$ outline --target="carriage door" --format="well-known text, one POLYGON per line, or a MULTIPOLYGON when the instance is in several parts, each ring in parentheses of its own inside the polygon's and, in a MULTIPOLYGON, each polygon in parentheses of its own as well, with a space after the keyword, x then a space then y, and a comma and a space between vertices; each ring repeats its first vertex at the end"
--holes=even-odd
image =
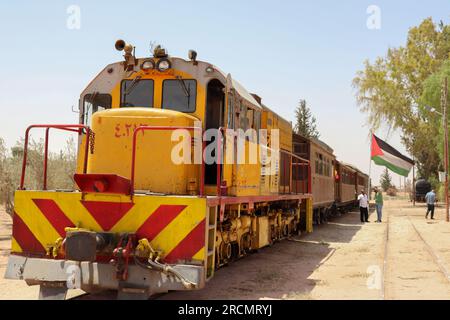
POLYGON ((335 187, 335 200, 338 202, 342 201, 341 200, 341 190, 340 186, 341 178, 341 174, 340 170, 339 165, 336 161, 334 167, 334 171, 335 187))
MULTIPOLYGON (((293 166, 293 176, 294 184, 293 191, 297 193, 307 193, 309 175, 306 166, 301 166, 295 165, 297 166, 293 166)), ((309 159, 309 147, 307 142, 301 142, 297 141, 293 143, 294 149, 294 154, 305 159, 309 159)))
MULTIPOLYGON (((207 88, 207 100, 205 114, 205 130, 212 129, 217 129, 224 126, 224 102, 225 98, 224 91, 224 86, 218 79, 213 79, 208 83, 207 88)), ((205 164, 205 185, 217 185, 217 164, 216 162, 212 164, 205 164)), ((217 145, 217 141, 213 141, 209 142, 207 140, 207 145, 212 143, 217 145)), ((212 156, 216 156, 213 151, 212 156)))

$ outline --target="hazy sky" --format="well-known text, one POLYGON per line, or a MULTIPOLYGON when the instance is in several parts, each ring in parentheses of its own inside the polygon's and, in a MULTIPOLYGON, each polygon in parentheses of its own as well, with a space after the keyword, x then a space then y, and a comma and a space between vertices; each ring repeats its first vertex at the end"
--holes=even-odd
MULTIPOLYGON (((171 55, 185 57, 189 49, 196 49, 199 59, 209 61, 232 75, 250 91, 261 96, 265 104, 289 120, 293 120, 294 111, 299 99, 306 99, 318 121, 321 139, 333 147, 338 158, 343 161, 352 163, 367 172, 369 168, 369 137, 364 114, 359 113, 351 83, 356 71, 362 68, 365 58, 373 61, 375 57, 385 54, 388 48, 403 45, 409 28, 418 24, 425 18, 431 16, 436 21, 450 22, 450 0, 404 1, 241 1, 78 1, 1 1, 0 6, 0 35, 3 45, 0 56, 2 62, 0 82, 0 134, 10 147, 22 135, 27 125, 34 123, 75 123, 78 119, 71 106, 77 106, 79 93, 105 65, 122 59, 122 55, 114 50, 114 40, 122 38, 135 45, 137 56, 150 56, 149 45, 151 41, 160 43, 168 49, 171 55), (369 16, 366 9, 371 5, 379 6, 381 16, 381 29, 369 29, 366 23, 369 16), (72 15, 66 11, 72 4, 80 8, 80 29, 69 29, 66 24, 72 15)), ((404 153, 397 133, 388 136, 388 142, 404 153)), ((372 166, 372 178, 376 183, 382 168, 372 166)), ((64 137, 55 138, 57 148, 61 146, 64 137)), ((381 129, 378 133, 381 138, 386 138, 386 132, 381 129)), ((395 175, 394 182, 398 184, 399 178, 395 175)))

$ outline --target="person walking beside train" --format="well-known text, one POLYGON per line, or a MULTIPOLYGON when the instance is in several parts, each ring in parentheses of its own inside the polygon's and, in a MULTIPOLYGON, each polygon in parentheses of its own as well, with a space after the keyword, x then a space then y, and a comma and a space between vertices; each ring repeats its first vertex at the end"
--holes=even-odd
POLYGON ((360 216, 361 222, 369 222, 368 219, 368 197, 364 190, 365 189, 363 189, 357 199, 358 199, 359 203, 360 211, 360 216))
POLYGON ((431 219, 434 220, 434 212, 436 199, 436 195, 434 191, 435 190, 432 190, 426 194, 425 197, 425 198, 427 205, 426 220, 428 217, 428 215, 431 211, 431 219))
POLYGON ((377 221, 375 222, 382 222, 382 215, 383 199, 382 192, 376 188, 374 189, 375 195, 375 200, 377 215, 377 221))

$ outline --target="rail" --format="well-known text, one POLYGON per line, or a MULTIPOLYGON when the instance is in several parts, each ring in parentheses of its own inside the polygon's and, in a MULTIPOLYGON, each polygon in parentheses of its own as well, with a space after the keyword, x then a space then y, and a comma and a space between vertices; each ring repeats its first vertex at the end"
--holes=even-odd
MULTIPOLYGON (((131 168, 130 183, 130 195, 133 196, 134 192, 135 176, 136 156, 137 136, 140 131, 161 131, 186 130, 200 130, 202 133, 202 141, 203 141, 203 129, 200 127, 176 126, 138 126, 134 131, 133 135, 132 156, 131 168)), ((200 187, 200 191, 199 189, 200 196, 204 196, 204 186, 205 164, 203 158, 203 151, 205 147, 205 143, 206 142, 202 142, 202 151, 201 164, 200 187)))
POLYGON ((91 130, 88 126, 79 124, 34 124, 36 125, 31 125, 26 129, 24 145, 24 150, 21 177, 19 190, 24 190, 24 185, 25 181, 27 160, 28 152, 29 132, 34 128, 46 128, 45 134, 44 155, 43 167, 44 165, 43 180, 43 190, 47 190, 47 178, 48 156, 48 147, 49 133, 50 129, 54 129, 66 131, 75 132, 81 135, 82 129, 86 130, 86 139, 84 159, 83 166, 83 173, 86 173, 87 169, 87 164, 90 141, 90 134, 91 130))

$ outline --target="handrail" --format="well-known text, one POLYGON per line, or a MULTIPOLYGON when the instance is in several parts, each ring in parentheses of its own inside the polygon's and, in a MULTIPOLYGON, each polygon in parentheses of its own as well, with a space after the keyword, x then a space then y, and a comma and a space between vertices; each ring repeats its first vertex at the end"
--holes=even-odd
POLYGON ((303 158, 293 153, 283 149, 280 149, 280 152, 287 154, 297 159, 307 163, 309 164, 310 162, 310 160, 303 158))
POLYGON ((31 129, 36 128, 46 128, 45 134, 44 157, 43 190, 47 190, 47 177, 48 155, 48 143, 49 133, 50 129, 55 129, 74 132, 81 134, 81 130, 84 129, 86 130, 86 139, 85 152, 83 166, 83 173, 86 173, 87 169, 87 164, 89 148, 90 133, 91 131, 89 127, 85 125, 77 124, 34 124, 36 125, 31 125, 26 129, 24 145, 24 150, 21 177, 19 190, 24 190, 24 185, 26 169, 28 150, 29 133, 31 129))
MULTIPOLYGON (((87 165, 90 141, 90 136, 91 130, 88 126, 79 124, 36 124, 30 126, 26 129, 24 147, 24 151, 20 184, 20 189, 24 190, 24 185, 26 169, 28 151, 29 133, 32 128, 45 128, 44 165, 43 191, 47 189, 48 147, 49 133, 50 129, 55 129, 80 133, 82 129, 86 129, 86 138, 84 159, 83 166, 83 173, 87 173, 87 165)), ((135 165, 136 157, 137 135, 139 131, 154 130, 175 130, 179 129, 192 130, 201 130, 202 134, 202 149, 201 166, 200 189, 200 195, 204 196, 204 185, 205 165, 203 157, 203 152, 205 148, 205 143, 203 137, 203 129, 200 127, 176 126, 139 126, 134 130, 133 137, 131 176, 130 183, 131 187, 130 194, 134 195, 135 165)), ((311 192, 311 174, 310 161, 280 148, 280 152, 291 156, 291 176, 293 173, 292 166, 308 166, 308 192, 311 192), (292 158, 302 161, 303 163, 293 162, 292 158)), ((220 134, 217 143, 217 171, 216 182, 217 196, 221 196, 221 186, 222 182, 221 175, 221 164, 222 138, 225 138, 223 134, 220 134)), ((220 133, 224 132, 225 127, 218 127, 220 133)), ((288 188, 291 192, 291 183, 288 188)))
MULTIPOLYGON (((290 176, 293 177, 293 167, 302 166, 306 166, 308 170, 308 184, 307 189, 305 185, 303 187, 304 191, 303 193, 311 193, 311 174, 310 161, 299 156, 293 153, 283 149, 280 149, 280 153, 288 154, 291 158, 290 164, 291 164, 290 176), (293 159, 299 160, 302 162, 293 162, 293 159)), ((292 184, 294 179, 290 179, 289 186, 289 192, 293 191, 292 190, 292 184)), ((297 187, 297 183, 295 183, 295 193, 298 193, 297 187)), ((286 166, 284 166, 284 171, 286 171, 286 166)), ((284 172, 284 176, 286 176, 286 172, 284 172)), ((304 185, 306 181, 305 179, 304 183, 304 185)), ((281 178, 280 181, 281 183, 281 178)))
MULTIPOLYGON (((131 170, 130 181, 130 194, 132 197, 134 193, 135 171, 136 154, 137 138, 137 134, 141 131, 149 131, 154 130, 169 131, 181 129, 188 130, 200 130, 202 133, 202 141, 203 139, 203 129, 200 127, 176 126, 138 126, 134 131, 133 135, 132 156, 131 170)), ((204 196, 204 186, 205 164, 203 158, 204 143, 202 143, 201 171, 200 184, 200 196, 204 196)))
MULTIPOLYGON (((216 179, 217 183, 216 188, 217 196, 221 197, 221 186, 222 182, 221 178, 221 167, 222 163, 221 159, 222 143, 222 138, 225 139, 225 135, 219 134, 219 137, 217 143, 218 147, 217 148, 217 171, 216 173, 217 177, 216 179)), ((290 164, 291 164, 291 168, 290 172, 292 177, 293 172, 292 168, 294 164, 292 158, 294 158, 301 161, 301 163, 296 163, 296 165, 304 166, 308 166, 308 188, 307 192, 310 193, 311 191, 311 176, 310 161, 299 156, 293 153, 283 149, 279 149, 280 153, 288 154, 291 158, 290 164)), ((221 127, 218 128, 220 134, 221 133, 227 128, 221 127)), ((291 192, 291 186, 292 182, 290 180, 289 185, 289 192, 291 192)), ((280 181, 281 183, 281 178, 280 181)))
POLYGON ((222 132, 224 132, 225 128, 223 127, 218 127, 219 135, 217 142, 217 161, 216 184, 216 188, 217 196, 220 197, 221 195, 222 176, 221 167, 222 163, 221 159, 222 153, 221 155, 222 143, 222 138, 225 138, 222 132))

